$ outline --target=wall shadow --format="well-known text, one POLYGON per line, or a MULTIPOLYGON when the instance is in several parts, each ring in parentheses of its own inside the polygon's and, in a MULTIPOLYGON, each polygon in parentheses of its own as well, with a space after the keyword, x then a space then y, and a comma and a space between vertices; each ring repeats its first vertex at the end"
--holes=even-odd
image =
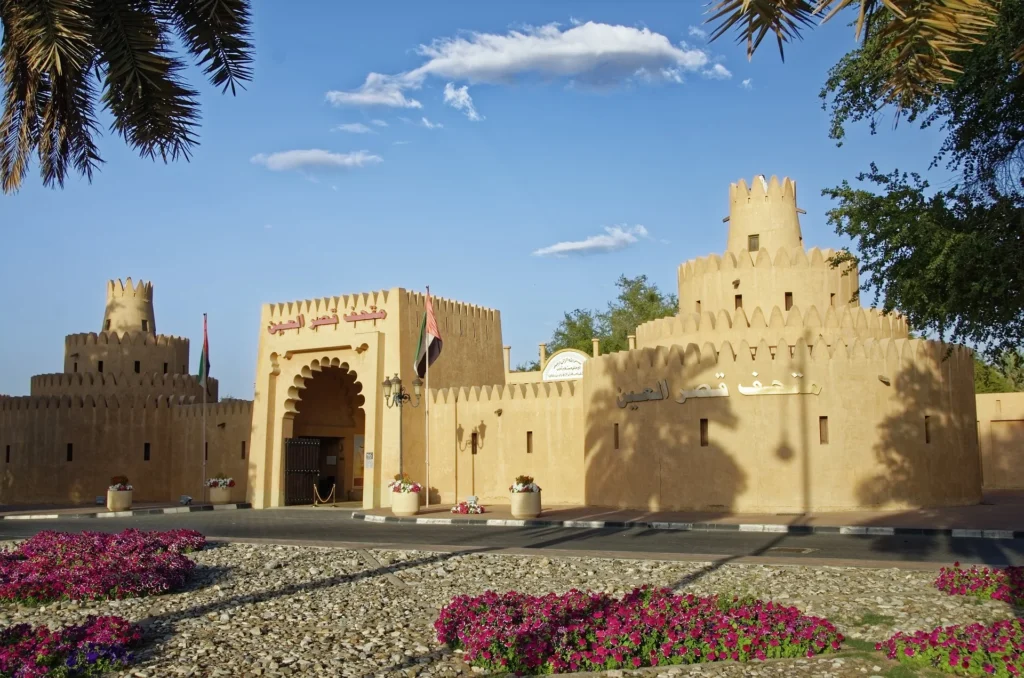
POLYGON ((585 505, 589 506, 657 511, 701 511, 709 519, 730 513, 738 496, 747 489, 747 475, 724 449, 723 433, 737 428, 738 420, 729 397, 693 398, 677 403, 681 388, 691 390, 704 383, 717 385, 715 360, 677 346, 614 354, 591 361, 585 381, 584 438, 585 505), (667 383, 668 397, 654 401, 641 401, 620 406, 623 393, 659 390, 660 379, 667 383))

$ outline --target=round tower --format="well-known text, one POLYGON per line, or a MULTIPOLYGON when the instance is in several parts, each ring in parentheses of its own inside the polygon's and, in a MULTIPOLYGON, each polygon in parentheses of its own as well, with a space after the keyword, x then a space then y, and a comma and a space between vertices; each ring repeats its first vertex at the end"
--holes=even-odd
POLYGON ((151 283, 140 280, 134 286, 130 276, 125 282, 118 280, 110 280, 107 285, 106 304, 101 331, 120 334, 141 332, 156 335, 155 315, 153 303, 153 287, 151 283))
POLYGON ((802 247, 803 240, 798 215, 800 211, 796 203, 796 186, 794 181, 786 177, 780 182, 774 174, 769 181, 762 175, 756 175, 749 189, 743 179, 730 185, 730 211, 727 219, 729 226, 727 251, 738 253, 745 250, 752 252, 765 249, 772 253, 781 248, 791 248, 802 247))

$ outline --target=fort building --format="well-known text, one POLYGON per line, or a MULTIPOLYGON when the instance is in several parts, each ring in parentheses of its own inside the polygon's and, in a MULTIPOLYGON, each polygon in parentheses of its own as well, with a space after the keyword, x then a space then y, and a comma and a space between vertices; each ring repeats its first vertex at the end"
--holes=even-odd
POLYGON ((152 283, 128 280, 107 282, 105 311, 99 332, 67 335, 62 372, 32 376, 29 397, 0 397, 0 504, 91 503, 104 494, 112 476, 127 475, 134 486, 135 502, 166 502, 184 495, 203 498, 203 456, 209 478, 221 472, 243 480, 234 490, 234 501, 244 501, 252 405, 250 401, 218 402, 218 383, 212 378, 207 383, 207 445, 203 447, 202 415, 203 387, 189 372, 189 339, 157 334, 152 283))
MULTIPOLYGON (((311 503, 317 493, 358 501, 366 508, 390 506, 387 484, 401 470, 428 488, 422 500, 450 505, 473 494, 483 503, 508 503, 508 487, 517 475, 532 475, 543 489, 545 503, 642 509, 793 513, 874 508, 893 509, 978 503, 984 486, 1024 486, 1024 475, 1004 473, 1024 436, 1024 400, 975 398, 972 353, 964 347, 911 338, 904 318, 860 306, 857 269, 830 265, 831 251, 804 246, 795 182, 760 176, 731 185, 723 232, 724 252, 688 261, 678 267, 678 314, 638 326, 627 350, 603 355, 596 339, 591 350, 548 353, 542 344, 540 370, 513 373, 498 311, 438 297, 431 299, 444 349, 417 396, 415 362, 426 304, 424 294, 400 289, 262 305, 253 402, 208 405, 209 475, 222 470, 239 480, 238 494, 258 508, 311 503), (397 376, 412 396, 401 408, 386 403, 382 383, 397 376)), ((156 335, 151 286, 111 283, 102 332, 68 337, 63 374, 33 377, 31 397, 0 400, 0 445, 11 444, 15 455, 5 468, 0 503, 95 496, 112 473, 123 472, 160 499, 198 492, 201 387, 187 373, 188 341, 156 335), (81 455, 92 455, 91 471, 67 472, 81 455), (64 462, 65 444, 74 442, 74 462, 64 462)))

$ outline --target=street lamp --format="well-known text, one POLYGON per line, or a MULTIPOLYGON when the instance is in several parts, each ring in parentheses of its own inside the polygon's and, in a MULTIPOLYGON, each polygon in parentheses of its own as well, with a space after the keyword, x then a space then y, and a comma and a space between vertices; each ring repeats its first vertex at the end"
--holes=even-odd
POLYGON ((383 383, 384 401, 388 408, 399 407, 399 476, 403 475, 403 435, 402 408, 405 403, 410 403, 412 407, 418 407, 420 403, 423 381, 417 377, 413 381, 413 393, 415 400, 406 390, 399 376, 395 374, 394 378, 386 378, 383 383))

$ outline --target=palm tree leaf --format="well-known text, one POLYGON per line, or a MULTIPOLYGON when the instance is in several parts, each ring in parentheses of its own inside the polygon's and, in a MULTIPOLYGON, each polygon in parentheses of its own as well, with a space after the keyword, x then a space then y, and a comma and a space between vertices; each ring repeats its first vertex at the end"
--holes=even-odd
POLYGON ((809 0, 721 0, 709 12, 715 13, 704 23, 721 22, 713 31, 709 41, 715 41, 735 26, 739 28, 737 39, 738 43, 746 43, 748 58, 752 56, 763 39, 769 33, 774 33, 777 38, 781 56, 784 58, 783 43, 799 36, 801 27, 812 25, 814 7, 809 0))
POLYGON ((23 46, 30 68, 39 73, 51 73, 58 76, 65 71, 80 68, 91 60, 93 51, 90 42, 90 23, 88 15, 83 11, 84 3, 73 0, 18 0, 7 13, 10 17, 10 28, 23 46))
POLYGON ((252 68, 251 19, 248 0, 163 0, 166 10, 180 38, 192 54, 196 56, 214 85, 221 87, 224 92, 230 89, 233 95, 241 83, 251 81, 253 73, 252 68))
POLYGON ((145 157, 173 160, 182 157, 189 160, 192 149, 198 142, 195 132, 198 116, 197 92, 187 87, 180 75, 185 65, 171 54, 166 27, 158 18, 159 7, 150 0, 93 0, 93 22, 98 61, 104 74, 104 92, 102 101, 114 116, 113 129, 145 157))
POLYGON ((0 74, 4 87, 4 105, 3 114, 0 118, 0 180, 5 193, 16 192, 20 186, 27 171, 29 157, 39 138, 40 103, 46 98, 45 85, 38 71, 32 69, 27 51, 16 30, 18 7, 16 0, 0 0, 0 27, 3 31, 3 39, 0 45, 0 74))
POLYGON ((50 77, 50 95, 43 109, 38 150, 40 169, 44 185, 49 186, 56 184, 63 187, 70 165, 91 182, 94 169, 102 161, 92 137, 100 131, 94 113, 96 94, 96 85, 91 73, 92 67, 90 62, 84 68, 74 69, 66 68, 60 77, 50 77))

